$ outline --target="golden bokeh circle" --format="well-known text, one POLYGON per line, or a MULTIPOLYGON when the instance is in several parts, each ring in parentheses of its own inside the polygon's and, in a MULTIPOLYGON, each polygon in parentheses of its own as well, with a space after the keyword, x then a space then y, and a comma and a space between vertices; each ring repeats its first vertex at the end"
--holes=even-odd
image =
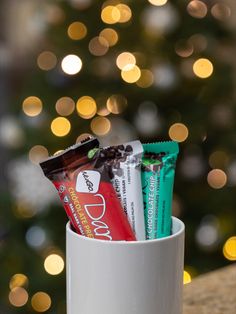
POLYGON ((11 277, 9 284, 9 288, 12 290, 14 288, 19 287, 23 287, 28 285, 28 279, 26 275, 19 273, 15 274, 11 277))
POLYGON ((37 164, 38 164, 42 161, 48 158, 49 154, 47 148, 41 145, 36 145, 32 147, 29 152, 29 159, 32 163, 37 164))
POLYGON ((95 36, 97 37, 92 38, 89 43, 89 50, 92 55, 97 56, 102 56, 106 54, 109 48, 109 44, 107 40, 104 37, 100 36, 95 36))
POLYGON ((223 248, 223 254, 225 257, 227 259, 231 261, 236 261, 236 236, 233 236, 228 239, 227 240, 224 245, 223 248))
POLYGON ((108 5, 102 9, 101 16, 102 21, 107 24, 114 24, 120 21, 121 15, 119 9, 114 6, 110 5, 108 5))
POLYGON ((190 273, 185 270, 184 269, 183 278, 183 283, 186 284, 190 283, 191 281, 191 277, 190 273))
POLYGON ((81 143, 79 142, 83 141, 92 136, 90 133, 83 133, 79 135, 76 140, 76 143, 81 143))
POLYGON ((169 0, 148 0, 149 2, 150 3, 156 6, 161 6, 165 5, 168 1, 169 0))
POLYGON ((56 66, 57 62, 57 58, 55 54, 50 51, 42 51, 44 52, 40 53, 37 59, 37 64, 40 69, 46 71, 48 71, 52 69, 56 66))
POLYGON ((111 95, 107 100, 106 104, 109 111, 110 112, 114 114, 118 114, 122 113, 125 109, 127 105, 127 99, 122 95, 111 95))
POLYGON ((124 67, 121 72, 121 76, 124 81, 131 84, 136 82, 140 79, 141 75, 141 71, 140 68, 136 65, 128 65, 124 67))
POLYGON ((75 109, 75 104, 74 100, 69 97, 68 97, 64 96, 66 97, 61 97, 61 98, 57 100, 55 107, 58 114, 62 116, 67 116, 73 113, 75 109))
POLYGON ((213 169, 208 173, 207 178, 208 183, 212 188, 217 189, 223 188, 226 185, 227 181, 227 176, 225 172, 223 170, 219 169, 213 169))
POLYGON ((27 116, 34 117, 40 114, 42 110, 43 106, 41 99, 35 96, 29 96, 23 101, 22 108, 23 111, 27 116))
POLYGON ((109 132, 111 128, 111 124, 108 118, 100 116, 93 118, 93 120, 91 122, 90 126, 93 133, 99 136, 103 136, 109 133, 109 132))
POLYGON ((134 55, 135 54, 133 54, 129 52, 124 52, 120 53, 117 57, 116 62, 117 67, 121 70, 125 68, 126 66, 131 65, 135 65, 136 63, 136 59, 134 55))
POLYGON ((119 11, 120 13, 119 23, 124 23, 128 22, 131 18, 132 16, 132 12, 129 6, 125 4, 120 4, 116 5, 116 7, 119 11))
POLYGON ((205 58, 201 58, 197 60, 196 60, 193 65, 193 71, 196 76, 200 78, 207 78, 211 76, 214 70, 213 65, 210 60, 209 60, 205 58))
POLYGON ((8 297, 11 304, 16 307, 21 307, 25 305, 27 303, 28 299, 28 294, 26 290, 24 288, 20 287, 14 287, 10 292, 8 297))
POLYGON ((51 299, 49 295, 47 293, 43 292, 38 292, 34 294, 31 300, 31 304, 33 309, 38 312, 46 312, 51 306, 51 299))
POLYGON ((87 36, 87 28, 84 23, 77 21, 72 23, 71 23, 68 28, 67 33, 69 37, 73 40, 80 40, 87 36))
POLYGON ((88 96, 84 96, 80 98, 79 98, 76 104, 76 108, 79 115, 80 116, 85 119, 89 119, 91 118, 95 115, 97 111, 97 107, 96 102, 92 97, 88 96))
POLYGON ((117 32, 114 29, 110 28, 106 28, 104 29, 100 32, 99 37, 101 37, 105 39, 110 47, 114 46, 118 41, 119 37, 117 32))
POLYGON ((141 75, 139 79, 136 83, 139 87, 143 88, 147 88, 151 86, 152 85, 154 81, 154 77, 152 72, 150 70, 146 69, 142 69, 141 71, 141 75))
POLYGON ((54 135, 60 137, 66 136, 70 131, 71 129, 71 125, 68 119, 67 119, 63 117, 58 117, 54 119, 51 124, 51 130, 54 135))
POLYGON ((48 273, 51 275, 57 275, 61 273, 63 271, 64 267, 64 261, 62 257, 60 255, 56 254, 49 254, 51 255, 47 256, 44 262, 44 267, 47 273, 48 273))
POLYGON ((189 134, 188 128, 182 123, 176 123, 172 125, 171 126, 169 129, 169 137, 174 141, 178 142, 182 142, 186 140, 189 134))
POLYGON ((187 8, 188 13, 193 17, 198 18, 200 19, 205 17, 207 14, 208 9, 207 8, 206 4, 204 2, 197 0, 193 0, 188 3, 187 8))

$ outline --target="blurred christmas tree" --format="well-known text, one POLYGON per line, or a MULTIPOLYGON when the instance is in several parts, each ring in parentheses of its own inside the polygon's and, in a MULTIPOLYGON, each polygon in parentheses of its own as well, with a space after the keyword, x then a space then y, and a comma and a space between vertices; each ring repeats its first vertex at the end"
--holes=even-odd
POLYGON ((114 144, 138 138, 144 141, 171 139, 180 142, 180 153, 177 169, 173 207, 173 214, 181 218, 186 224, 186 283, 194 275, 225 265, 236 258, 236 224, 235 203, 236 167, 235 80, 235 1, 197 0, 190 1, 152 0, 127 1, 71 0, 58 1, 16 0, 9 2, 3 0, 1 13, 5 12, 5 41, 9 50, 0 49, 0 66, 4 71, 0 78, 0 89, 6 91, 3 81, 12 87, 11 107, 7 109, 7 96, 3 98, 2 114, 0 127, 1 159, 4 169, 1 179, 0 249, 1 277, 0 286, 1 290, 0 313, 31 313, 36 312, 65 313, 65 273, 64 269, 65 249, 65 233, 64 228, 67 218, 57 199, 56 193, 43 176, 38 166, 38 162, 80 140, 89 133, 98 136, 103 144, 114 144))

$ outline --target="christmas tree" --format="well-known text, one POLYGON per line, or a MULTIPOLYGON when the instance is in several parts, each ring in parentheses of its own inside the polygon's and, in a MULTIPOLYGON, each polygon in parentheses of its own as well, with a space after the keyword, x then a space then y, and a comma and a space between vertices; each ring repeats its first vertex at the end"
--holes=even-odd
POLYGON ((143 142, 174 140, 180 143, 180 152, 177 164, 173 204, 173 214, 183 220, 186 226, 185 282, 189 282, 194 276, 228 264, 236 258, 236 221, 234 192, 236 183, 235 135, 236 127, 234 120, 235 110, 234 69, 235 4, 233 0, 218 1, 212 0, 183 0, 179 1, 163 0, 111 0, 105 1, 93 0, 23 1, 1 2, 4 25, 4 43, 0 48, 0 87, 2 98, 0 127, 1 163, 3 167, 1 173, 0 258, 2 272, 0 286, 1 290, 0 313, 32 313, 36 312, 65 313, 65 226, 67 218, 54 189, 44 177, 37 163, 93 133, 103 145, 116 144, 139 138, 143 142))

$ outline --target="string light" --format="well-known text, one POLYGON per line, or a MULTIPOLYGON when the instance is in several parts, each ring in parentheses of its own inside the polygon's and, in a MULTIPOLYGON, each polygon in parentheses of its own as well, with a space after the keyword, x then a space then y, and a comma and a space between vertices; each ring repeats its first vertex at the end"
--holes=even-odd
POLYGON ((23 102, 22 107, 23 111, 27 116, 34 117, 40 114, 42 110, 43 104, 42 106, 42 102, 38 97, 34 96, 28 96, 23 102))
POLYGON ((169 136, 173 141, 182 142, 186 140, 188 136, 189 132, 187 126, 181 123, 174 123, 169 129, 169 136))
POLYGON ((38 292, 34 294, 31 300, 31 304, 33 309, 38 312, 44 312, 48 310, 51 306, 51 299, 49 295, 47 293, 43 292, 38 292))
POLYGON ((116 64, 119 69, 122 70, 127 66, 130 65, 135 65, 136 63, 136 59, 134 55, 132 53, 128 52, 124 52, 120 54, 119 54, 116 60, 116 64))
POLYGON ((151 3, 153 5, 157 6, 161 6, 165 5, 168 1, 169 0, 148 0, 150 4, 151 3))
POLYGON ((102 56, 106 54, 109 48, 109 44, 107 40, 104 37, 100 36, 99 37, 95 37, 90 40, 89 45, 89 50, 92 55, 98 56, 102 56))
POLYGON ((211 187, 215 189, 219 189, 224 187, 227 181, 227 176, 223 170, 219 169, 212 169, 208 174, 207 179, 208 183, 211 187))
POLYGON ((37 64, 39 68, 45 71, 48 71, 52 69, 56 66, 57 62, 57 58, 55 54, 49 51, 42 51, 44 52, 40 53, 37 59, 37 64))
POLYGON ((56 254, 52 254, 48 256, 47 256, 44 262, 44 267, 47 273, 49 273, 51 275, 57 275, 61 273, 63 271, 64 267, 64 262, 61 256, 60 256, 56 254))
POLYGON ((121 72, 121 76, 124 81, 128 83, 134 83, 138 81, 139 80, 141 76, 141 72, 140 68, 136 65, 131 65, 129 64, 124 67, 121 72))
POLYGON ((190 273, 185 270, 184 269, 183 276, 183 283, 186 284, 190 283, 192 279, 191 280, 191 276, 190 273))
POLYGON ((143 88, 147 88, 151 86, 152 85, 154 81, 154 77, 152 72, 151 71, 146 69, 142 69, 141 71, 141 75, 139 79, 136 83, 139 87, 143 88))
POLYGON ((71 127, 69 120, 63 117, 58 117, 54 119, 51 124, 51 130, 54 135, 60 137, 66 136, 70 131, 71 127))
POLYGON ((203 58, 199 58, 201 59, 196 60, 193 65, 193 71, 196 76, 200 78, 207 78, 211 76, 213 72, 213 65, 210 60, 203 58))
POLYGON ((74 55, 66 55, 68 56, 64 57, 61 63, 62 70, 67 74, 70 75, 74 75, 81 71, 82 65, 82 61, 78 56, 74 55))
POLYGON ((42 161, 48 158, 49 154, 47 148, 41 145, 36 145, 32 147, 29 152, 29 159, 32 163, 37 164, 42 161))
POLYGON ((113 95, 107 99, 107 108, 111 113, 115 114, 119 114, 124 111, 127 105, 127 100, 124 96, 120 95, 113 95))
POLYGON ((77 21, 70 24, 67 31, 68 36, 73 40, 80 40, 87 36, 87 29, 85 25, 81 22, 79 22, 77 21))
POLYGON ((67 116, 71 114, 72 114, 75 109, 75 104, 74 100, 69 97, 61 97, 61 98, 57 100, 55 107, 58 114, 62 116, 67 116))
POLYGON ((27 303, 28 299, 28 294, 26 290, 24 288, 20 287, 16 287, 12 289, 9 294, 9 301, 13 306, 17 307, 21 307, 25 305, 27 303))
POLYGON ((93 117, 96 114, 97 108, 96 102, 92 97, 88 96, 84 96, 80 98, 79 98, 76 104, 76 108, 78 113, 81 117, 85 119, 89 119, 93 117))
POLYGON ((110 47, 114 46, 118 41, 119 37, 117 32, 114 29, 110 28, 106 28, 104 29, 100 32, 99 37, 101 37, 105 39, 110 47))
POLYGON ((223 254, 225 258, 231 261, 236 261, 236 236, 233 236, 229 238, 225 243, 223 247, 223 254))
POLYGON ((198 18, 200 19, 205 17, 207 13, 207 7, 205 3, 201 1, 197 0, 194 0, 190 2, 189 3, 187 6, 187 10, 189 14, 193 17, 198 18))
POLYGON ((95 117, 91 122, 90 126, 93 133, 99 136, 103 136, 110 132, 111 126, 111 124, 108 118, 98 116, 100 117, 95 117))
POLYGON ((118 21, 120 23, 124 23, 128 22, 131 18, 132 16, 132 12, 129 6, 125 4, 118 4, 117 6, 116 4, 116 8, 119 10, 120 16, 120 17, 118 21))
POLYGON ((28 279, 26 275, 19 273, 15 274, 11 277, 9 284, 9 286, 11 290, 17 287, 23 287, 28 285, 28 279))
POLYGON ((120 21, 121 15, 119 10, 116 6, 112 6, 108 5, 102 9, 101 16, 102 21, 107 24, 114 24, 120 21))

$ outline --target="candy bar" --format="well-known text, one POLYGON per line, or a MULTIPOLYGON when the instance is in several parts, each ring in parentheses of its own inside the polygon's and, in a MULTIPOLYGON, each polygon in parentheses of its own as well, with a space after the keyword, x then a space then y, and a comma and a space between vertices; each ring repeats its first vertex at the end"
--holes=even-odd
POLYGON ((110 180, 106 166, 95 167, 99 164, 99 155, 92 153, 99 148, 99 142, 94 138, 90 138, 72 147, 58 155, 50 158, 40 164, 46 177, 52 181, 58 191, 60 197, 71 223, 77 232, 87 237, 105 240, 120 240, 135 241, 136 239, 118 198, 110 180))
POLYGON ((163 142, 147 144, 143 144, 144 152, 142 163, 142 184, 144 203, 145 228, 146 230, 146 239, 152 239, 161 238, 170 235, 171 231, 171 211, 173 190, 175 167, 178 151, 178 143, 169 141, 171 142, 163 142))
POLYGON ((106 147, 99 152, 99 160, 108 168, 112 183, 115 189, 117 195, 120 200, 132 228, 136 236, 137 240, 145 240, 145 235, 144 214, 143 203, 141 179, 141 162, 143 150, 142 144, 138 141, 133 141, 122 145, 106 147))

